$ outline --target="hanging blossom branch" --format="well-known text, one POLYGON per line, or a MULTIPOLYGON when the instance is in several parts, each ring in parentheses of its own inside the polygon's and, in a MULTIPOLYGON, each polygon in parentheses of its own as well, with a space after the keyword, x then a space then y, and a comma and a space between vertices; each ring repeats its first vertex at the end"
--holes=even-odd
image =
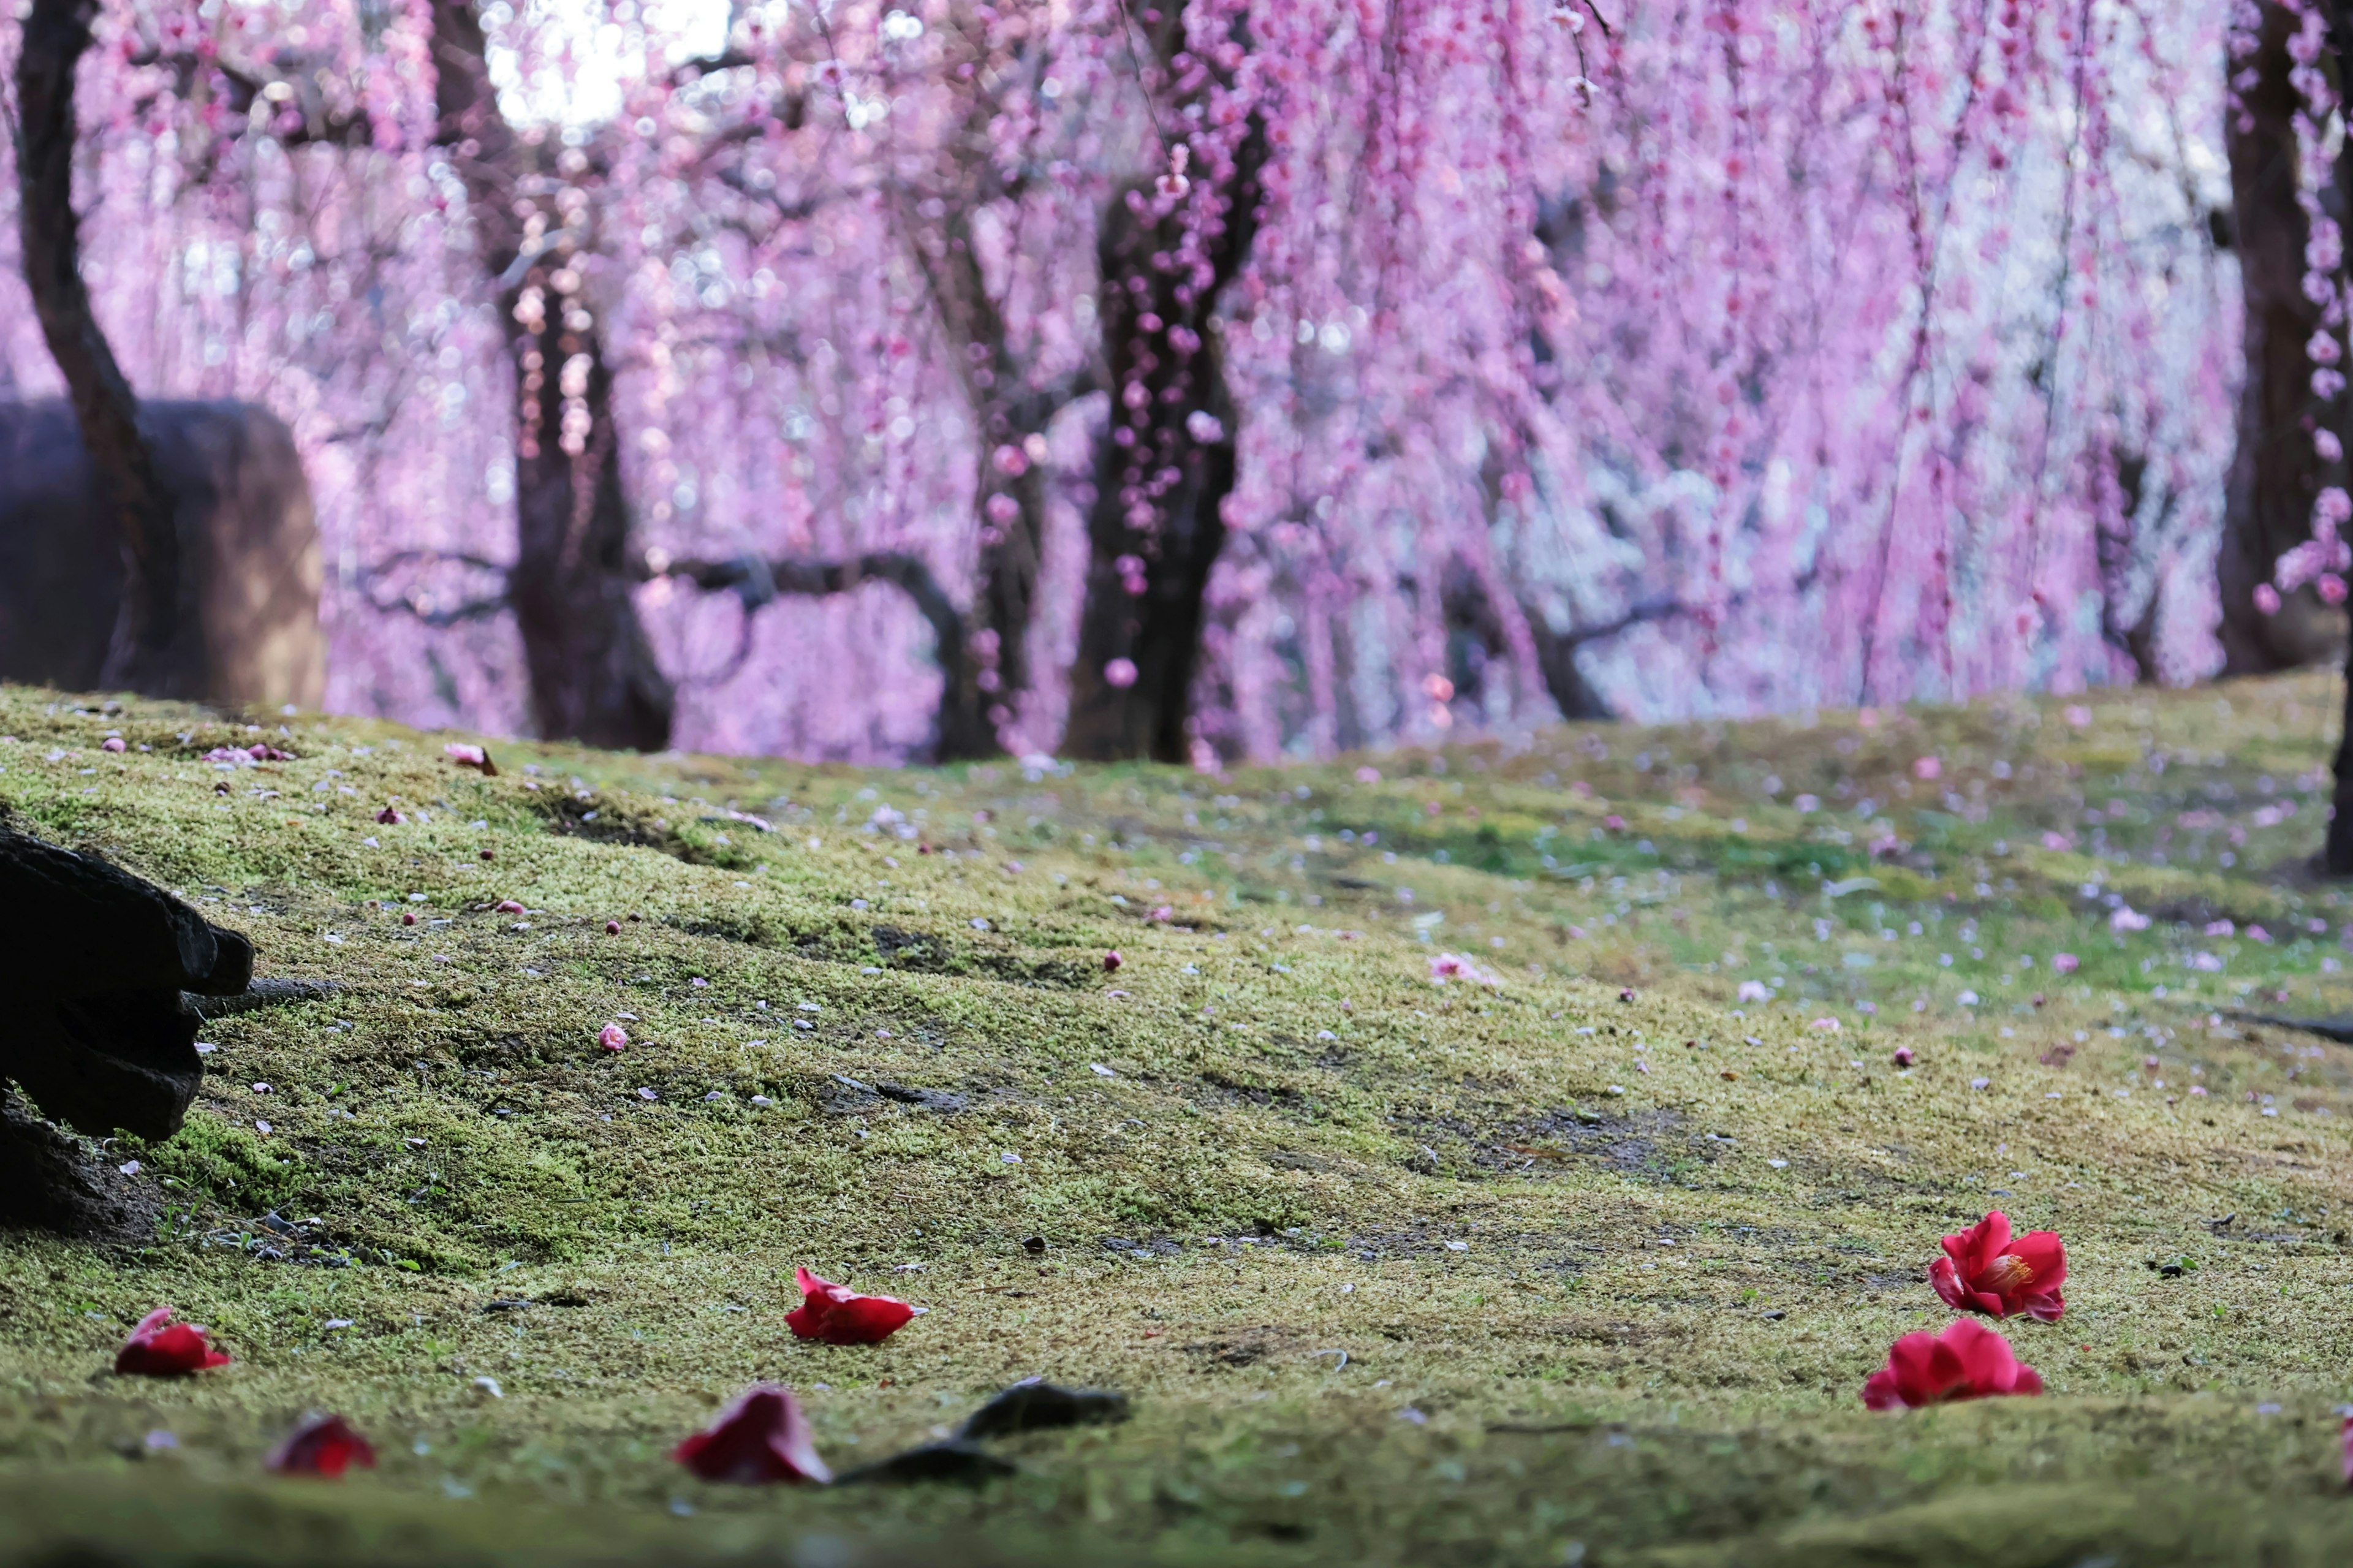
MULTIPOLYGON (((2298 24, 2288 47, 2295 64, 2289 77, 2300 101, 2295 122, 2299 161, 2296 197, 2309 225, 2303 291, 2322 311, 2320 323, 2306 345, 2313 399, 2323 405, 2336 402, 2348 388, 2343 365, 2348 319, 2347 258, 2343 229, 2324 207, 2322 195, 2334 182, 2325 132, 2346 110, 2341 89, 2348 50, 2353 43, 2333 29, 2323 0, 2280 0, 2298 24), (2331 55, 2338 65, 2334 82, 2325 62, 2331 55)), ((2280 556, 2273 583, 2259 584, 2253 592, 2258 608, 2269 616, 2281 608, 2281 595, 2310 584, 2325 604, 2342 605, 2348 595, 2345 572, 2353 565, 2353 550, 2339 531, 2353 516, 2353 500, 2347 491, 2346 453, 2340 437, 2321 419, 2306 420, 2327 480, 2313 502, 2312 536, 2280 556)), ((2260 8, 2250 3, 2234 11, 2231 47, 2234 58, 2253 53, 2261 22, 2260 8)))

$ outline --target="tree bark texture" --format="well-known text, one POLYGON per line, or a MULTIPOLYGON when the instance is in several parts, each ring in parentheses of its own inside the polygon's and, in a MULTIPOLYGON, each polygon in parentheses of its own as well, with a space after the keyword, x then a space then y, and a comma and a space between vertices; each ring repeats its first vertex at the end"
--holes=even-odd
POLYGON ((2309 224, 2297 200, 2298 158, 2293 119, 2298 104, 2287 45, 2296 25, 2284 6, 2266 4, 2258 49, 2239 68, 2251 75, 2239 92, 2240 112, 2224 115, 2233 202, 2233 228, 2242 282, 2244 374, 2237 416, 2236 451, 2227 481, 2225 518, 2217 566, 2226 674, 2256 674, 2304 665, 2330 656, 2345 640, 2345 617, 2306 587, 2286 595, 2279 612, 2266 616, 2254 605, 2254 589, 2271 580, 2279 556, 2310 535, 2314 501, 2323 486, 2346 482, 2345 464, 2324 464, 2315 450, 2311 433, 2322 423, 2353 443, 2346 397, 2324 404, 2313 395, 2307 342, 2320 325, 2321 310, 2303 290, 2309 224))
MULTIPOLYGON (((1222 194, 1223 228, 1202 240, 1210 278, 1196 289, 1173 260, 1184 240, 1182 213, 1152 216, 1153 181, 1134 181, 1109 204, 1100 239, 1100 316, 1112 402, 1106 431, 1099 439, 1089 525, 1089 559, 1064 752, 1081 759, 1187 761, 1191 696, 1204 628, 1206 590, 1227 534, 1221 508, 1236 479, 1238 413, 1229 388, 1218 309, 1222 294, 1247 261, 1257 226, 1267 148, 1264 125, 1253 115, 1222 194), (1105 674, 1117 659, 1133 666, 1134 680, 1117 685, 1105 674)), ((1164 70, 1183 47, 1182 6, 1170 5, 1151 37, 1164 70)))
POLYGON ((436 0, 434 47, 438 135, 464 179, 481 261, 494 280, 515 366, 517 389, 516 498, 518 548, 509 590, 526 658, 535 726, 542 735, 617 749, 659 750, 670 743, 674 713, 674 689, 660 668, 630 595, 634 575, 611 383, 578 261, 590 248, 577 228, 590 220, 586 201, 565 202, 565 181, 541 167, 540 149, 518 137, 499 111, 489 73, 485 36, 470 0, 436 0))
POLYGON ((67 384, 83 443, 112 502, 124 561, 124 590, 102 678, 103 684, 159 695, 203 695, 185 689, 187 671, 172 653, 181 617, 182 578, 174 510, 160 482, 153 449, 139 425, 139 403, 96 320, 80 271, 79 218, 72 204, 72 172, 78 132, 75 100, 77 65, 90 45, 96 0, 35 0, 23 24, 16 82, 21 124, 19 163, 21 248, 25 274, 45 339, 67 384))

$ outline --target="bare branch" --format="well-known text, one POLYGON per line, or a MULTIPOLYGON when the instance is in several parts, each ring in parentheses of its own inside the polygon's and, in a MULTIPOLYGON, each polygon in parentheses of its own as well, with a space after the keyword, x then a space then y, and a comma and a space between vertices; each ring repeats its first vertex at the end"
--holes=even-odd
POLYGON ((362 597, 370 607, 382 614, 405 616, 436 629, 496 617, 512 610, 511 595, 506 585, 513 566, 465 552, 430 549, 411 549, 396 552, 361 569, 357 580, 362 597), (501 584, 497 592, 474 595, 446 605, 429 589, 415 586, 401 590, 388 590, 384 580, 406 566, 459 566, 492 574, 501 584))

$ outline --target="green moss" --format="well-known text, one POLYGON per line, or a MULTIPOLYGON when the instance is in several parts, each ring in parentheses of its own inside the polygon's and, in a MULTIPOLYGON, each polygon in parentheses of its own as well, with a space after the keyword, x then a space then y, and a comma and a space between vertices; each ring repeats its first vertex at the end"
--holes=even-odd
POLYGON ((162 703, 104 713, 43 692, 1 691, 0 803, 49 837, 111 853, 253 937, 267 973, 333 981, 332 998, 216 1022, 206 1092, 178 1139, 102 1154, 157 1226, 132 1245, 0 1238, 0 1549, 27 1561, 71 1538, 132 1561, 712 1556, 766 1550, 1136 1561, 1826 1562, 2222 1561, 2242 1536, 2284 1563, 2342 1560, 2353 1526, 2331 1508, 2343 1292, 2353 1283, 2345 1049, 2244 1016, 2346 1011, 2342 894, 2296 869, 2321 830, 2323 680, 2300 678, 2211 690, 2028 703, 1648 730, 1595 728, 1388 757, 1208 776, 1145 768, 901 772, 501 744, 496 780, 452 768, 436 738, 367 721, 309 717, 263 731, 297 761, 223 771, 201 753, 261 732, 162 703), (1016 1444, 1024 1476, 978 1492, 727 1493, 687 1483, 664 1453, 745 1381, 791 1382, 840 1466, 923 1438, 998 1385, 1031 1372, 1131 1391, 1133 1424, 1016 1444), (1874 1417, 1854 1394, 1896 1334, 1947 1321, 1921 1276, 1939 1236, 1997 1205, 2069 1241, 2068 1317, 2006 1331, 2052 1388, 2044 1399, 1874 1417), (785 1329, 796 1264, 932 1309, 879 1349, 810 1347, 785 1329), (379 1439, 383 1468, 343 1489, 262 1486, 257 1457, 300 1410, 337 1407, 379 1439), (164 1301, 216 1329, 237 1364, 186 1384, 96 1378, 126 1325, 164 1301), (1503 984, 1430 984, 1438 952, 1471 954, 1503 984), (2156 921, 2112 930, 2110 895, 2156 921))

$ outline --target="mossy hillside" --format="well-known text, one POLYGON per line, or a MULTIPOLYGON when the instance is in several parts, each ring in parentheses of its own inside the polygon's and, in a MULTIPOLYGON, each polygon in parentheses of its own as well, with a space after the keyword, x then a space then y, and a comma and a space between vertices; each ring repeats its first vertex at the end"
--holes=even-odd
MULTIPOLYGON (((333 981, 333 999, 218 1020, 205 1100, 172 1143, 106 1150, 125 1194, 160 1216, 129 1244, 18 1237, 0 1245, 0 1476, 40 1498, 17 1541, 89 1523, 115 1492, 230 1489, 259 1519, 293 1505, 251 1481, 254 1460, 294 1413, 332 1405, 380 1438, 382 1470, 302 1510, 387 1510, 424 1556, 470 1542, 575 1549, 524 1521, 554 1506, 682 1552, 824 1538, 1117 1557, 1554 1561, 1652 1549, 1872 1552, 1953 1534, 2022 1560, 1988 1519, 2084 1486, 2192 1498, 2197 1520, 2268 1519, 2286 1562, 2353 1543, 2353 1510, 2329 1508, 2334 1409, 2350 1385, 2345 1050, 2239 1016, 2344 1011, 2341 895, 2300 875, 2325 812, 2327 683, 2295 679, 2212 690, 1659 730, 1568 729, 1503 744, 1203 776, 1164 770, 993 767, 902 773, 494 745, 496 779, 455 768, 435 737, 342 718, 244 721, 12 690, 0 702, 0 800, 37 832, 112 855, 253 936, 268 973, 333 981), (978 1493, 725 1494, 686 1483, 661 1455, 741 1383, 776 1376, 800 1389, 838 1465, 919 1440, 1006 1380, 1033 1372, 1133 1392, 1133 1424, 1020 1444, 1028 1475, 978 1493), (1854 1392, 1895 1335, 1949 1317, 1920 1279, 1938 1236, 1996 1205, 2069 1239, 2068 1318, 2010 1331, 2052 1395, 1887 1419, 1861 1412, 1854 1392), (782 1322, 799 1263, 932 1309, 885 1347, 849 1352, 794 1342, 782 1322), (239 1364, 185 1385, 94 1380, 129 1321, 167 1300, 216 1328, 239 1364), (1472 955, 1502 986, 1430 984, 1438 951, 1472 955), (202 753, 264 739, 296 760, 224 769, 202 753), (629 1049, 603 1052, 596 1031, 627 1013, 629 1049), (2116 902, 2157 917, 2147 931, 2111 929, 2116 902)), ((2053 1554, 2115 1518, 2193 1551, 2208 1527, 2069 1506, 2048 1510, 2053 1554)))

